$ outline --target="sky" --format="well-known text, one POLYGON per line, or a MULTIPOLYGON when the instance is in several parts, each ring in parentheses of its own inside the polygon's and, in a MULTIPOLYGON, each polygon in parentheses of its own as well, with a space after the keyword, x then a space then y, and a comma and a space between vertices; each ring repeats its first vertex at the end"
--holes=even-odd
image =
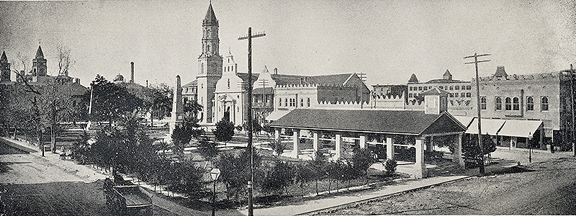
MULTIPOLYGON (((463 57, 475 54, 492 54, 479 60, 491 60, 479 65, 479 76, 489 76, 495 72, 497 66, 505 66, 507 74, 524 74, 554 72, 567 69, 576 62, 576 3, 569 0, 488 0, 482 1, 452 0, 354 0, 253 0, 249 1, 213 0, 211 4, 219 21, 220 54, 225 57, 230 51, 238 64, 239 72, 247 72, 247 41, 237 39, 247 34, 248 27, 252 27, 252 32, 265 32, 267 36, 253 39, 253 72, 258 73, 266 67, 271 71, 277 67, 280 74, 313 75, 348 73, 365 73, 367 85, 382 84, 406 84, 411 74, 415 74, 421 82, 440 77, 448 69, 456 80, 472 80, 476 69, 463 57)), ((79 78, 85 87, 98 73, 110 81, 118 74, 130 79, 130 61, 135 63, 135 82, 145 85, 147 79, 151 85, 162 83, 174 86, 176 75, 181 75, 183 84, 194 80, 198 72, 198 58, 201 53, 202 22, 211 1, 187 0, 168 1, 90 1, 0 2, 0 52, 5 50, 13 69, 21 69, 18 55, 26 57, 29 70, 39 44, 48 62, 48 74, 57 75, 57 46, 69 47, 74 63, 69 72, 70 76, 79 78)))

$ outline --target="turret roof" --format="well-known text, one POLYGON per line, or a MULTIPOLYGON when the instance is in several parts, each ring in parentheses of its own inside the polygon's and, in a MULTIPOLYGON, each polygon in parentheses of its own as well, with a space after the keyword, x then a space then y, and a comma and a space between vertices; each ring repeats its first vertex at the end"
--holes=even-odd
POLYGON ((496 73, 493 75, 496 77, 506 77, 508 76, 506 72, 505 71, 504 66, 498 66, 497 69, 496 73))
POLYGON ((42 46, 39 46, 37 51, 36 56, 35 58, 38 59, 44 59, 43 53, 41 47, 42 46))
POLYGON ((412 74, 408 82, 409 83, 418 83, 419 82, 415 74, 412 74))

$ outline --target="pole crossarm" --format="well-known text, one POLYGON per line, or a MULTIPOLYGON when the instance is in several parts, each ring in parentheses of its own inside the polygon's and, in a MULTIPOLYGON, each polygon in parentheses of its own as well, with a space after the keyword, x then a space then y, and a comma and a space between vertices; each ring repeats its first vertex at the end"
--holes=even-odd
POLYGON ((249 36, 245 35, 247 36, 242 36, 237 39, 239 40, 245 40, 250 38, 254 38, 266 36, 267 35, 263 32, 261 33, 257 33, 253 35, 249 36))

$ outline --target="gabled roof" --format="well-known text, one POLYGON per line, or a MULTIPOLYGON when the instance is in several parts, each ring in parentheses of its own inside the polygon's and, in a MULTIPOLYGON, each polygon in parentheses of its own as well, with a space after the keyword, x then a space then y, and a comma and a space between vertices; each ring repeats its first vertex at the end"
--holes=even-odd
POLYGON ((446 91, 441 89, 435 88, 433 88, 429 90, 419 95, 422 95, 449 95, 449 92, 446 91))
POLYGON ((205 17, 203 21, 203 26, 206 25, 218 25, 218 20, 217 20, 211 4, 210 2, 210 4, 208 10, 205 17))
POLYGON ((185 87, 196 87, 197 85, 197 80, 194 80, 184 85, 182 85, 183 89, 185 87))
POLYGON ((8 58, 6 56, 6 52, 2 51, 2 57, 0 57, 0 62, 4 63, 8 63, 8 58))
POLYGON ((381 110, 333 110, 311 109, 295 109, 271 124, 272 127, 281 128, 288 128, 335 131, 376 133, 385 134, 398 134, 419 136, 420 135, 432 134, 455 133, 463 132, 467 129, 447 112, 440 114, 426 114, 422 111, 403 111, 381 110))
POLYGON ((43 53, 41 48, 39 45, 36 55, 36 57, 34 58, 39 59, 44 59, 43 53))
MULTIPOLYGON (((277 85, 288 85, 305 84, 328 85, 344 85, 349 78, 355 74, 353 73, 348 73, 344 74, 325 75, 313 76, 290 75, 278 74, 271 74, 271 78, 275 81, 277 85)), ((238 73, 238 75, 242 80, 247 81, 248 77, 248 73, 238 73)), ((259 75, 258 73, 252 73, 252 82, 254 83, 257 79, 259 75)))
POLYGON ((418 83, 419 82, 415 74, 412 74, 408 82, 409 83, 418 83))

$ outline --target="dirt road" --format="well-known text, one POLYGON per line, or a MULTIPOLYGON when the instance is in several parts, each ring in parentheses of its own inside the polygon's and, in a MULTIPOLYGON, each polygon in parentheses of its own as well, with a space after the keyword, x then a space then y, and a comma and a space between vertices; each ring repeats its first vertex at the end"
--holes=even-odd
POLYGON ((520 169, 512 169, 508 171, 519 171, 515 173, 507 173, 497 174, 481 177, 474 177, 464 180, 387 198, 359 204, 353 204, 337 209, 320 213, 324 214, 346 215, 385 214, 507 214, 539 214, 543 215, 558 214, 576 214, 576 159, 569 157, 525 165, 526 170, 520 169))

